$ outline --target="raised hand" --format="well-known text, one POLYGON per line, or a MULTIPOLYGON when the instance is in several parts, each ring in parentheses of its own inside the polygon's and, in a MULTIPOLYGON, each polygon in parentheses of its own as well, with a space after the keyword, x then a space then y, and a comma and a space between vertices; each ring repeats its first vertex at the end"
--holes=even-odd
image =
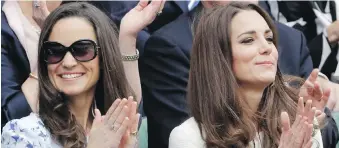
POLYGON ((304 106, 303 98, 300 98, 298 102, 298 110, 297 108, 296 118, 291 127, 290 124, 290 120, 288 115, 286 112, 282 112, 281 114, 282 132, 279 145, 279 148, 311 148, 312 144, 311 138, 312 136, 313 125, 313 121, 315 113, 316 108, 311 108, 312 101, 311 100, 307 101, 306 105, 304 106))
POLYGON ((140 0, 140 1, 137 5, 137 6, 130 10, 122 19, 120 27, 120 33, 127 35, 136 36, 139 31, 140 31, 152 22, 160 11, 161 11, 162 5, 166 2, 163 0, 154 0, 149 4, 148 5, 148 0, 140 0))
POLYGON ((33 18, 40 28, 42 28, 44 22, 47 17, 50 13, 47 7, 46 0, 34 0, 33 3, 33 18))
POLYGON ((127 105, 127 100, 125 99, 121 100, 117 98, 109 109, 106 115, 103 117, 98 109, 95 110, 95 116, 89 136, 88 148, 105 147, 114 148, 118 148, 120 144, 122 137, 126 132, 131 123, 131 121, 128 117, 129 113, 129 109, 127 105))

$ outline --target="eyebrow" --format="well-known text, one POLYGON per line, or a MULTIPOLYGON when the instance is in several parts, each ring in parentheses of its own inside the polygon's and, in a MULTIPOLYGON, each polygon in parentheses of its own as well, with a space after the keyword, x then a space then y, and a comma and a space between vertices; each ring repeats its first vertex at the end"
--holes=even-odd
MULTIPOLYGON (((236 38, 238 38, 243 35, 246 34, 254 34, 257 32, 253 30, 250 31, 248 31, 241 34, 236 38)), ((265 29, 265 34, 272 32, 272 30, 271 29, 267 29, 266 31, 265 29)))

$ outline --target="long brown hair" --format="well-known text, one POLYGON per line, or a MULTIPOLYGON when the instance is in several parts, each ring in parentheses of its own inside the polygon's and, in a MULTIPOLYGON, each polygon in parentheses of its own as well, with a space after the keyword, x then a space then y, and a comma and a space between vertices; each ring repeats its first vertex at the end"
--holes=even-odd
POLYGON ((289 115, 292 124, 295 118, 298 97, 295 92, 286 87, 279 69, 277 71, 274 82, 267 87, 262 98, 255 116, 251 115, 246 102, 237 93, 239 86, 232 70, 232 54, 230 36, 230 24, 234 16, 241 11, 246 10, 252 10, 258 12, 266 21, 273 33, 275 46, 277 47, 277 33, 273 22, 268 15, 258 5, 242 2, 230 2, 227 6, 217 7, 210 10, 203 10, 199 23, 194 30, 194 40, 192 50, 190 71, 188 87, 188 100, 190 107, 191 113, 197 122, 206 142, 206 146, 210 148, 214 147, 223 148, 234 146, 239 147, 246 147, 255 138, 257 126, 265 134, 262 143, 264 147, 277 148, 281 133, 280 113, 285 110, 289 115))
MULTIPOLYGON (((123 67, 120 51, 118 47, 118 30, 115 24, 105 14, 95 7, 85 2, 75 2, 71 3, 65 4, 56 9, 46 18, 45 23, 42 29, 39 41, 38 69, 39 81, 39 114, 45 126, 56 140, 64 147, 70 147, 74 148, 85 147, 86 143, 86 138, 84 129, 77 122, 74 115, 69 110, 67 96, 56 89, 51 82, 48 76, 47 64, 44 60, 44 50, 42 47, 43 42, 47 40, 54 26, 59 20, 70 17, 78 17, 83 18, 89 22, 93 27, 95 31, 98 43, 100 47, 98 51, 100 62, 100 76, 96 86, 95 99, 102 113, 106 112, 116 98, 121 98, 133 95, 131 88, 128 84, 123 67)), ((92 116, 91 111, 89 117, 92 116)))

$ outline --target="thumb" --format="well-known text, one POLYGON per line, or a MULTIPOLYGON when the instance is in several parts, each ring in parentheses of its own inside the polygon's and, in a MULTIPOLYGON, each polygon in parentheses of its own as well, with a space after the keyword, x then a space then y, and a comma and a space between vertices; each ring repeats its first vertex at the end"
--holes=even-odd
POLYGON ((95 109, 95 117, 93 121, 92 128, 97 126, 98 124, 102 122, 102 118, 101 113, 99 109, 95 109))
POLYGON ((287 112, 282 112, 281 115, 281 120, 282 128, 282 132, 284 132, 289 131, 290 127, 290 120, 288 115, 287 112))

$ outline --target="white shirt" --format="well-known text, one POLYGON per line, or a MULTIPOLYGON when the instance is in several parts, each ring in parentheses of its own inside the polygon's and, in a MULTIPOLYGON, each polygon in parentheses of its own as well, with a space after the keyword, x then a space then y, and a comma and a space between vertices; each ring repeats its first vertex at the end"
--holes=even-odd
MULTIPOLYGON (((203 137, 200 133, 200 130, 197 123, 193 117, 191 117, 183 123, 172 130, 169 140, 169 148, 206 148, 206 145, 203 137)), ((312 148, 323 148, 321 133, 319 129, 317 129, 316 132, 315 136, 313 138, 313 143, 312 148)), ((261 148, 260 140, 263 136, 263 132, 260 132, 255 139, 251 142, 249 147, 254 148, 261 148)))

